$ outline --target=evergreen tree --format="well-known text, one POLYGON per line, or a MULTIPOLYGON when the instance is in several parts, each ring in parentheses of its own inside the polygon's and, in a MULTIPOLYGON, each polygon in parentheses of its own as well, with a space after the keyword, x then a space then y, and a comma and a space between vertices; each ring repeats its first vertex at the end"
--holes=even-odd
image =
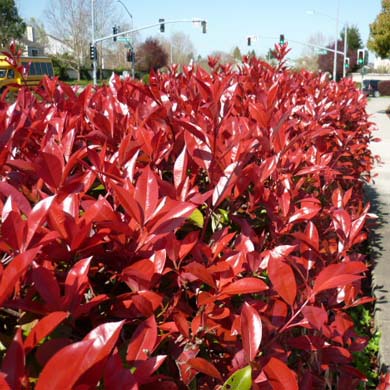
POLYGON ((240 50, 238 46, 237 46, 233 49, 232 54, 233 58, 238 61, 241 61, 242 57, 241 51, 240 50))
POLYGON ((376 53, 379 57, 384 58, 390 57, 390 0, 382 0, 382 10, 377 16, 374 22, 370 26, 370 34, 367 46, 371 50, 376 53))
POLYGON ((21 17, 19 16, 17 8, 14 0, 0 0, 0 45, 4 47, 9 45, 10 42, 14 39, 19 39, 23 38, 26 29, 26 25, 21 17))
MULTIPOLYGON (((363 47, 363 43, 361 37, 360 32, 357 26, 353 25, 348 27, 347 28, 347 45, 348 49, 356 50, 359 49, 363 47)), ((344 42, 345 29, 343 29, 340 35, 342 42, 344 42)))

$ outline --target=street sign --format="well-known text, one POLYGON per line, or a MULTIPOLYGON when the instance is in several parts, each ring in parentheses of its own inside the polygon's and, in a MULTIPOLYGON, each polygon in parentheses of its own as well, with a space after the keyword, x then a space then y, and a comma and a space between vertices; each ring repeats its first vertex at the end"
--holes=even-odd
POLYGON ((317 54, 322 55, 324 55, 328 53, 328 51, 323 49, 317 49, 317 54))
POLYGON ((123 42, 127 43, 131 40, 127 37, 118 37, 117 40, 119 42, 123 42))

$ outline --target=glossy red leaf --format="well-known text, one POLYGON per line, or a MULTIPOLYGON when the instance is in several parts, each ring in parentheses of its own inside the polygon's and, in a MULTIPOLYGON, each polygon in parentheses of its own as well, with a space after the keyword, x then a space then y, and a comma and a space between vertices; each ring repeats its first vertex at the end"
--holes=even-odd
POLYGON ((109 357, 105 366, 104 371, 104 384, 105 390, 115 390, 119 389, 130 390, 139 390, 138 382, 135 377, 130 371, 129 369, 124 367, 120 356, 118 352, 116 351, 109 357))
POLYGON ((78 261, 72 268, 68 273, 65 282, 65 291, 63 303, 65 309, 66 308, 72 310, 76 309, 79 304, 81 303, 84 298, 83 294, 88 287, 89 283, 88 274, 91 261, 93 257, 89 257, 78 261))
POLYGON ((16 331, 13 341, 12 341, 2 362, 1 371, 6 374, 5 379, 8 385, 14 390, 22 390, 22 381, 25 375, 25 354, 23 344, 21 329, 19 327, 16 331))
POLYGON ((126 360, 130 362, 140 360, 147 360, 149 356, 153 351, 156 345, 157 339, 157 325, 154 316, 150 316, 137 327, 129 343, 127 350, 126 360))
POLYGON ((215 282, 212 276, 204 265, 201 264, 196 262, 191 262, 191 263, 186 266, 185 265, 185 270, 193 275, 208 285, 213 288, 216 288, 215 282))
POLYGON ((265 365, 263 369, 271 385, 273 390, 297 390, 299 389, 297 380, 295 372, 290 369, 285 363, 275 357, 271 357, 267 364, 265 365))
POLYGON ((0 305, 2 306, 5 300, 10 296, 16 285, 17 281, 25 275, 25 273, 40 250, 40 248, 38 247, 29 250, 18 255, 10 262, 3 272, 1 276, 0 283, 0 305))
POLYGON ((147 360, 139 361, 134 364, 136 369, 134 374, 137 380, 141 384, 148 383, 154 380, 152 376, 160 367, 163 364, 167 357, 167 355, 157 355, 159 356, 152 357, 147 360))
POLYGON ((56 388, 66 390, 71 390, 79 378, 92 367, 96 364, 107 358, 111 352, 118 338, 123 325, 124 321, 110 323, 105 323, 92 330, 82 341, 66 346, 59 351, 47 362, 40 375, 36 386, 36 390, 45 390, 49 388, 56 388), (66 366, 66 370, 63 370, 64 366, 66 366))
POLYGON ((139 178, 138 178, 134 193, 135 199, 139 204, 144 215, 144 223, 148 222, 153 213, 157 206, 158 202, 158 183, 156 177, 148 165, 142 172, 139 178))
POLYGON ((268 265, 268 274, 274 288, 277 292, 289 305, 293 305, 296 297, 297 292, 297 288, 295 276, 293 271, 290 265, 279 257, 275 257, 271 256, 268 265))
POLYGON ((344 241, 347 239, 350 233, 351 227, 351 220, 350 216, 346 211, 342 209, 338 209, 333 212, 332 217, 333 224, 337 233, 338 233, 339 237, 344 241))
POLYGON ((178 189, 184 182, 187 176, 188 157, 187 152, 187 150, 185 144, 182 151, 179 155, 175 160, 173 174, 174 172, 174 184, 176 189, 178 189))
POLYGON ((328 320, 328 316, 326 310, 322 307, 311 306, 307 305, 302 310, 302 312, 306 320, 316 329, 320 331, 323 331, 323 327, 327 324, 328 320))
POLYGON ((301 221, 305 221, 310 220, 316 216, 322 208, 319 205, 313 204, 310 206, 303 206, 295 211, 290 217, 288 221, 290 223, 301 221))
POLYGON ((258 293, 269 289, 265 282, 257 278, 247 277, 248 278, 243 278, 231 283, 223 288, 220 292, 220 296, 225 294, 227 295, 250 294, 258 293))
POLYGON ((28 248, 29 245, 34 235, 38 229, 42 225, 42 221, 45 219, 50 208, 55 199, 55 195, 44 199, 37 203, 33 208, 28 216, 27 225, 28 223, 28 229, 24 245, 24 249, 28 248))
POLYGON ((58 311, 60 312, 53 312, 49 314, 40 320, 33 328, 27 337, 24 342, 25 354, 29 353, 38 343, 46 337, 51 334, 51 333, 64 319, 68 317, 69 313, 58 311))
POLYGON ((342 287, 362 278, 363 276, 356 274, 360 274, 368 270, 365 264, 361 262, 351 262, 349 263, 331 264, 323 269, 319 274, 314 283, 313 288, 313 293, 317 294, 322 291, 338 287, 342 287))
POLYGON ((234 162, 225 168, 223 175, 220 178, 217 184, 214 189, 212 197, 212 206, 217 207, 225 198, 228 194, 232 187, 235 183, 237 179, 237 175, 239 174, 239 162, 234 162))
POLYGON ((60 154, 54 154, 41 151, 38 157, 34 162, 37 173, 49 186, 54 188, 58 188, 61 183, 62 179, 63 167, 63 162, 60 154))
POLYGON ((197 357, 191 359, 190 360, 189 358, 188 363, 191 367, 197 371, 222 381, 222 377, 218 370, 217 369, 212 363, 203 358, 197 357))
POLYGON ((27 215, 31 212, 31 208, 30 204, 24 195, 13 186, 9 184, 6 182, 0 182, 0 192, 5 198, 11 197, 13 201, 18 207, 20 211, 27 215))
POLYGON ((50 270, 41 266, 32 269, 32 279, 34 283, 37 290, 42 298, 52 307, 60 308, 61 303, 60 298, 60 288, 57 281, 53 271, 50 270))
POLYGON ((262 324, 260 316, 257 310, 245 301, 241 313, 241 334, 245 357, 246 361, 248 364, 254 360, 258 352, 262 337, 262 324))

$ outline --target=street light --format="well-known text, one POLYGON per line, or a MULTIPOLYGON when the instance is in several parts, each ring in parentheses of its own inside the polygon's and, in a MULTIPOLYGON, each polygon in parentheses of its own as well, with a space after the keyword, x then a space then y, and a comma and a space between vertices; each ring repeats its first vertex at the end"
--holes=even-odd
MULTIPOLYGON (((329 15, 325 13, 314 10, 308 10, 307 9, 306 14, 312 15, 317 14, 322 15, 331 19, 335 21, 336 23, 336 32, 334 44, 334 48, 333 71, 333 80, 336 80, 337 66, 338 39, 339 29, 339 16, 340 4, 340 0, 338 0, 337 7, 337 12, 336 17, 329 15)), ((345 24, 344 29, 344 63, 347 55, 347 24, 345 24)), ((345 77, 346 73, 346 69, 343 65, 343 77, 345 77)))

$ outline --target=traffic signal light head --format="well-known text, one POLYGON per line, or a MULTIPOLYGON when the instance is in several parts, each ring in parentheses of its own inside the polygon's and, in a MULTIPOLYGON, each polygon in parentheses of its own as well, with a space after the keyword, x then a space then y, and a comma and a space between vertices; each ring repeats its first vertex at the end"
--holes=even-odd
POLYGON ((204 35, 207 31, 207 21, 203 20, 202 22, 201 20, 202 33, 204 33, 204 35))
POLYGON ((160 32, 163 32, 161 33, 165 32, 165 26, 164 22, 165 20, 164 18, 160 18, 159 20, 160 26, 160 32))
POLYGON ((280 45, 284 45, 285 43, 285 38, 284 34, 280 34, 280 38, 279 41, 280 45))
MULTIPOLYGON (((118 32, 118 28, 117 26, 113 26, 112 31, 113 31, 113 35, 117 34, 118 32)), ((115 35, 113 38, 114 43, 115 42, 117 41, 117 37, 115 35)))
POLYGON ((358 49, 357 57, 357 61, 358 65, 364 65, 364 59, 365 53, 363 49, 358 49))
POLYGON ((248 46, 251 46, 251 37, 247 37, 247 42, 248 46))
POLYGON ((349 69, 350 65, 350 60, 347 56, 345 59, 345 64, 344 62, 345 69, 349 69))
POLYGON ((96 58, 96 48, 91 42, 90 47, 90 58, 91 60, 95 60, 96 58))

